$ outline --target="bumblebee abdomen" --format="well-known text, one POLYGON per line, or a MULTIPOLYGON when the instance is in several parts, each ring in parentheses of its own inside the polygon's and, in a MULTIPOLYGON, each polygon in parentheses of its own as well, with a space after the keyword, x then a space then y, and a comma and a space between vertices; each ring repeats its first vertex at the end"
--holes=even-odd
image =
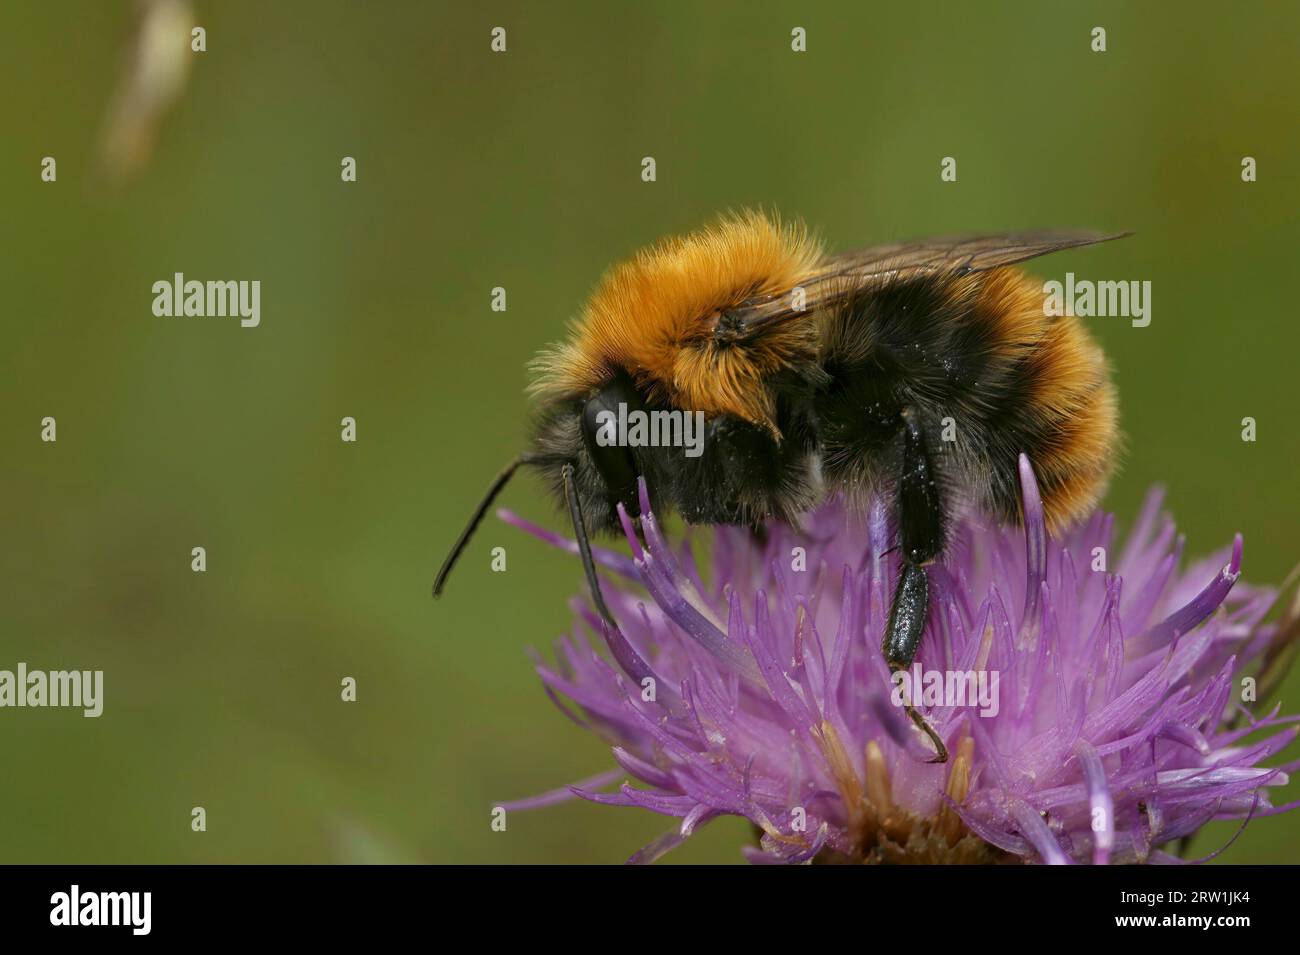
POLYGON ((1060 529, 1089 511, 1101 496, 1112 473, 1119 442, 1117 398, 1106 357, 1078 317, 1046 315, 1041 283, 1009 268, 989 274, 980 291, 974 311, 998 327, 1001 336, 998 348, 1006 354, 1005 375, 988 383, 991 412, 983 417, 984 456, 989 470, 986 505, 1006 519, 1020 519, 1021 499, 1017 466, 1018 455, 1025 452, 1034 468, 1050 527, 1060 529))
POLYGON ((1078 318, 1046 315, 1041 285, 1016 269, 973 274, 940 273, 907 278, 864 290, 825 317, 822 358, 832 381, 821 404, 825 469, 832 482, 869 484, 896 473, 900 448, 898 414, 905 406, 922 415, 939 476, 950 492, 966 492, 1001 520, 1019 521, 1021 504, 1017 465, 1019 453, 1027 454, 1034 467, 1050 526, 1060 529, 1091 508, 1103 491, 1111 473, 1118 439, 1117 402, 1105 357, 1078 318))

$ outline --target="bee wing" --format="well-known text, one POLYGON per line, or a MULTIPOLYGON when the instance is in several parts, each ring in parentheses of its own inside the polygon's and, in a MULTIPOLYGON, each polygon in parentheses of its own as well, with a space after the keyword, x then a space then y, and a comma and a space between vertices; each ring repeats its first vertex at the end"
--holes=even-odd
POLYGON ((1130 232, 1062 231, 1051 231, 957 236, 888 244, 841 253, 825 260, 821 269, 801 285, 804 293, 802 307, 797 307, 792 289, 776 295, 752 299, 727 312, 718 330, 728 338, 743 340, 761 336, 767 328, 794 317, 836 304, 862 289, 893 279, 935 272, 966 274, 1007 266, 1061 250, 1100 243, 1127 236, 1130 232))

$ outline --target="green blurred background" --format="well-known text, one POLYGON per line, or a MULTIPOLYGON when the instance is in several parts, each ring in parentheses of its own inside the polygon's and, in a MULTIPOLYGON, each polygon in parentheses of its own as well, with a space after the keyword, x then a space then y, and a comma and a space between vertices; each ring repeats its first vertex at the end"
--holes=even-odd
MULTIPOLYGON (((1245 533, 1247 578, 1277 583, 1299 558, 1295 373, 1294 258, 1300 242, 1295 5, 956 3, 796 3, 589 5, 195 1, 208 41, 142 170, 120 185, 96 173, 96 152, 132 40, 132 4, 32 1, 0 7, 0 272, 5 308, 0 353, 0 667, 103 668, 107 707, 97 721, 68 710, 0 711, 0 860, 29 862, 618 861, 668 826, 662 817, 577 803, 511 817, 506 834, 489 831, 490 804, 548 789, 612 766, 605 748, 566 722, 543 696, 524 652, 565 630, 578 568, 531 539, 489 520, 443 601, 429 600, 430 576, 486 481, 521 444, 526 360, 562 329, 604 267, 642 244, 747 203, 806 218, 834 248, 949 231, 1075 226, 1136 230, 1136 238, 1036 263, 1038 274, 1153 281, 1153 324, 1091 320, 1117 367, 1129 453, 1107 502, 1127 524, 1146 487, 1162 480, 1193 555, 1245 533), (177 271, 198 279, 260 279, 262 323, 153 317, 151 284, 177 271), (340 182, 340 157, 357 157, 359 182, 340 182), (958 183, 939 182, 942 156, 958 158, 958 183), (491 27, 507 27, 508 53, 489 52, 491 27), (489 572, 489 550, 508 548, 508 573, 489 572), (58 444, 39 442, 40 420, 57 417, 58 444), (342 677, 358 679, 359 702, 339 702, 342 677), (190 832, 190 807, 207 808, 208 832, 190 832), (342 416, 358 419, 358 443, 340 442, 342 416), (1090 29, 1108 28, 1108 52, 1090 52, 1090 29), (509 311, 490 311, 489 290, 507 287, 509 311), (208 548, 208 572, 190 572, 193 546, 208 548), (808 53, 790 52, 792 27, 807 28, 808 53), (640 158, 657 158, 658 182, 640 181, 640 158), (1244 155, 1257 157, 1259 182, 1240 181, 1244 155), (58 182, 40 182, 40 160, 57 158, 58 182), (1258 419, 1258 443, 1239 439, 1245 415, 1258 419)), ((1224 861, 1296 861, 1300 815, 1254 822, 1224 861)), ((737 861, 746 826, 726 821, 706 829, 671 861, 737 861)), ((535 482, 519 481, 504 502, 534 520, 557 522, 535 482)), ((1194 844, 1206 853, 1236 828, 1222 823, 1194 844)), ((1295 711, 1300 683, 1291 678, 1282 699, 1295 711)))

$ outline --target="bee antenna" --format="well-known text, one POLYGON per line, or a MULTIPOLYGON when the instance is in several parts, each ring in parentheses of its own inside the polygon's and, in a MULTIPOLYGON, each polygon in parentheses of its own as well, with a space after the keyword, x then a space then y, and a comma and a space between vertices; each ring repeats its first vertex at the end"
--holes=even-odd
POLYGON ((618 626, 604 600, 600 584, 598 579, 579 499, 574 486, 574 468, 572 463, 566 463, 562 469, 563 486, 584 570, 595 606, 601 617, 612 631, 618 631, 618 626))
POLYGON ((530 463, 535 459, 529 455, 520 455, 499 472, 490 485, 438 571, 431 593, 435 598, 440 596, 449 575, 493 502, 514 474, 520 465, 530 463))

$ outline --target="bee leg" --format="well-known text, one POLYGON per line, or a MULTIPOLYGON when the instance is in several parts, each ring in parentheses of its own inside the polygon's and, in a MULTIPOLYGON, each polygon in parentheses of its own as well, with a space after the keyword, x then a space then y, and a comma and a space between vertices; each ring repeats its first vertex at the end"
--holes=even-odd
MULTIPOLYGON (((924 567, 905 560, 901 577, 895 591, 883 648, 887 663, 892 673, 904 671, 910 667, 922 634, 928 612, 928 583, 924 567)), ((908 700, 904 699, 903 708, 915 725, 926 734, 937 752, 930 762, 945 763, 948 757, 946 746, 938 734, 908 700)))
POLYGON ((574 469, 572 463, 565 463, 561 470, 564 492, 568 505, 581 560, 591 593, 592 600, 600 616, 612 632, 618 632, 619 628, 616 621, 605 602, 595 565, 582 512, 580 500, 574 485, 574 469))
MULTIPOLYGON (((903 465, 898 486, 898 518, 903 559, 902 571, 894 593, 882 650, 891 672, 896 673, 911 667, 923 634, 929 611, 928 582, 925 566, 937 557, 944 545, 946 516, 919 418, 910 408, 902 410, 903 430, 903 465)), ((932 762, 946 762, 948 754, 942 739, 906 699, 903 706, 909 717, 928 737, 937 750, 932 762)))

